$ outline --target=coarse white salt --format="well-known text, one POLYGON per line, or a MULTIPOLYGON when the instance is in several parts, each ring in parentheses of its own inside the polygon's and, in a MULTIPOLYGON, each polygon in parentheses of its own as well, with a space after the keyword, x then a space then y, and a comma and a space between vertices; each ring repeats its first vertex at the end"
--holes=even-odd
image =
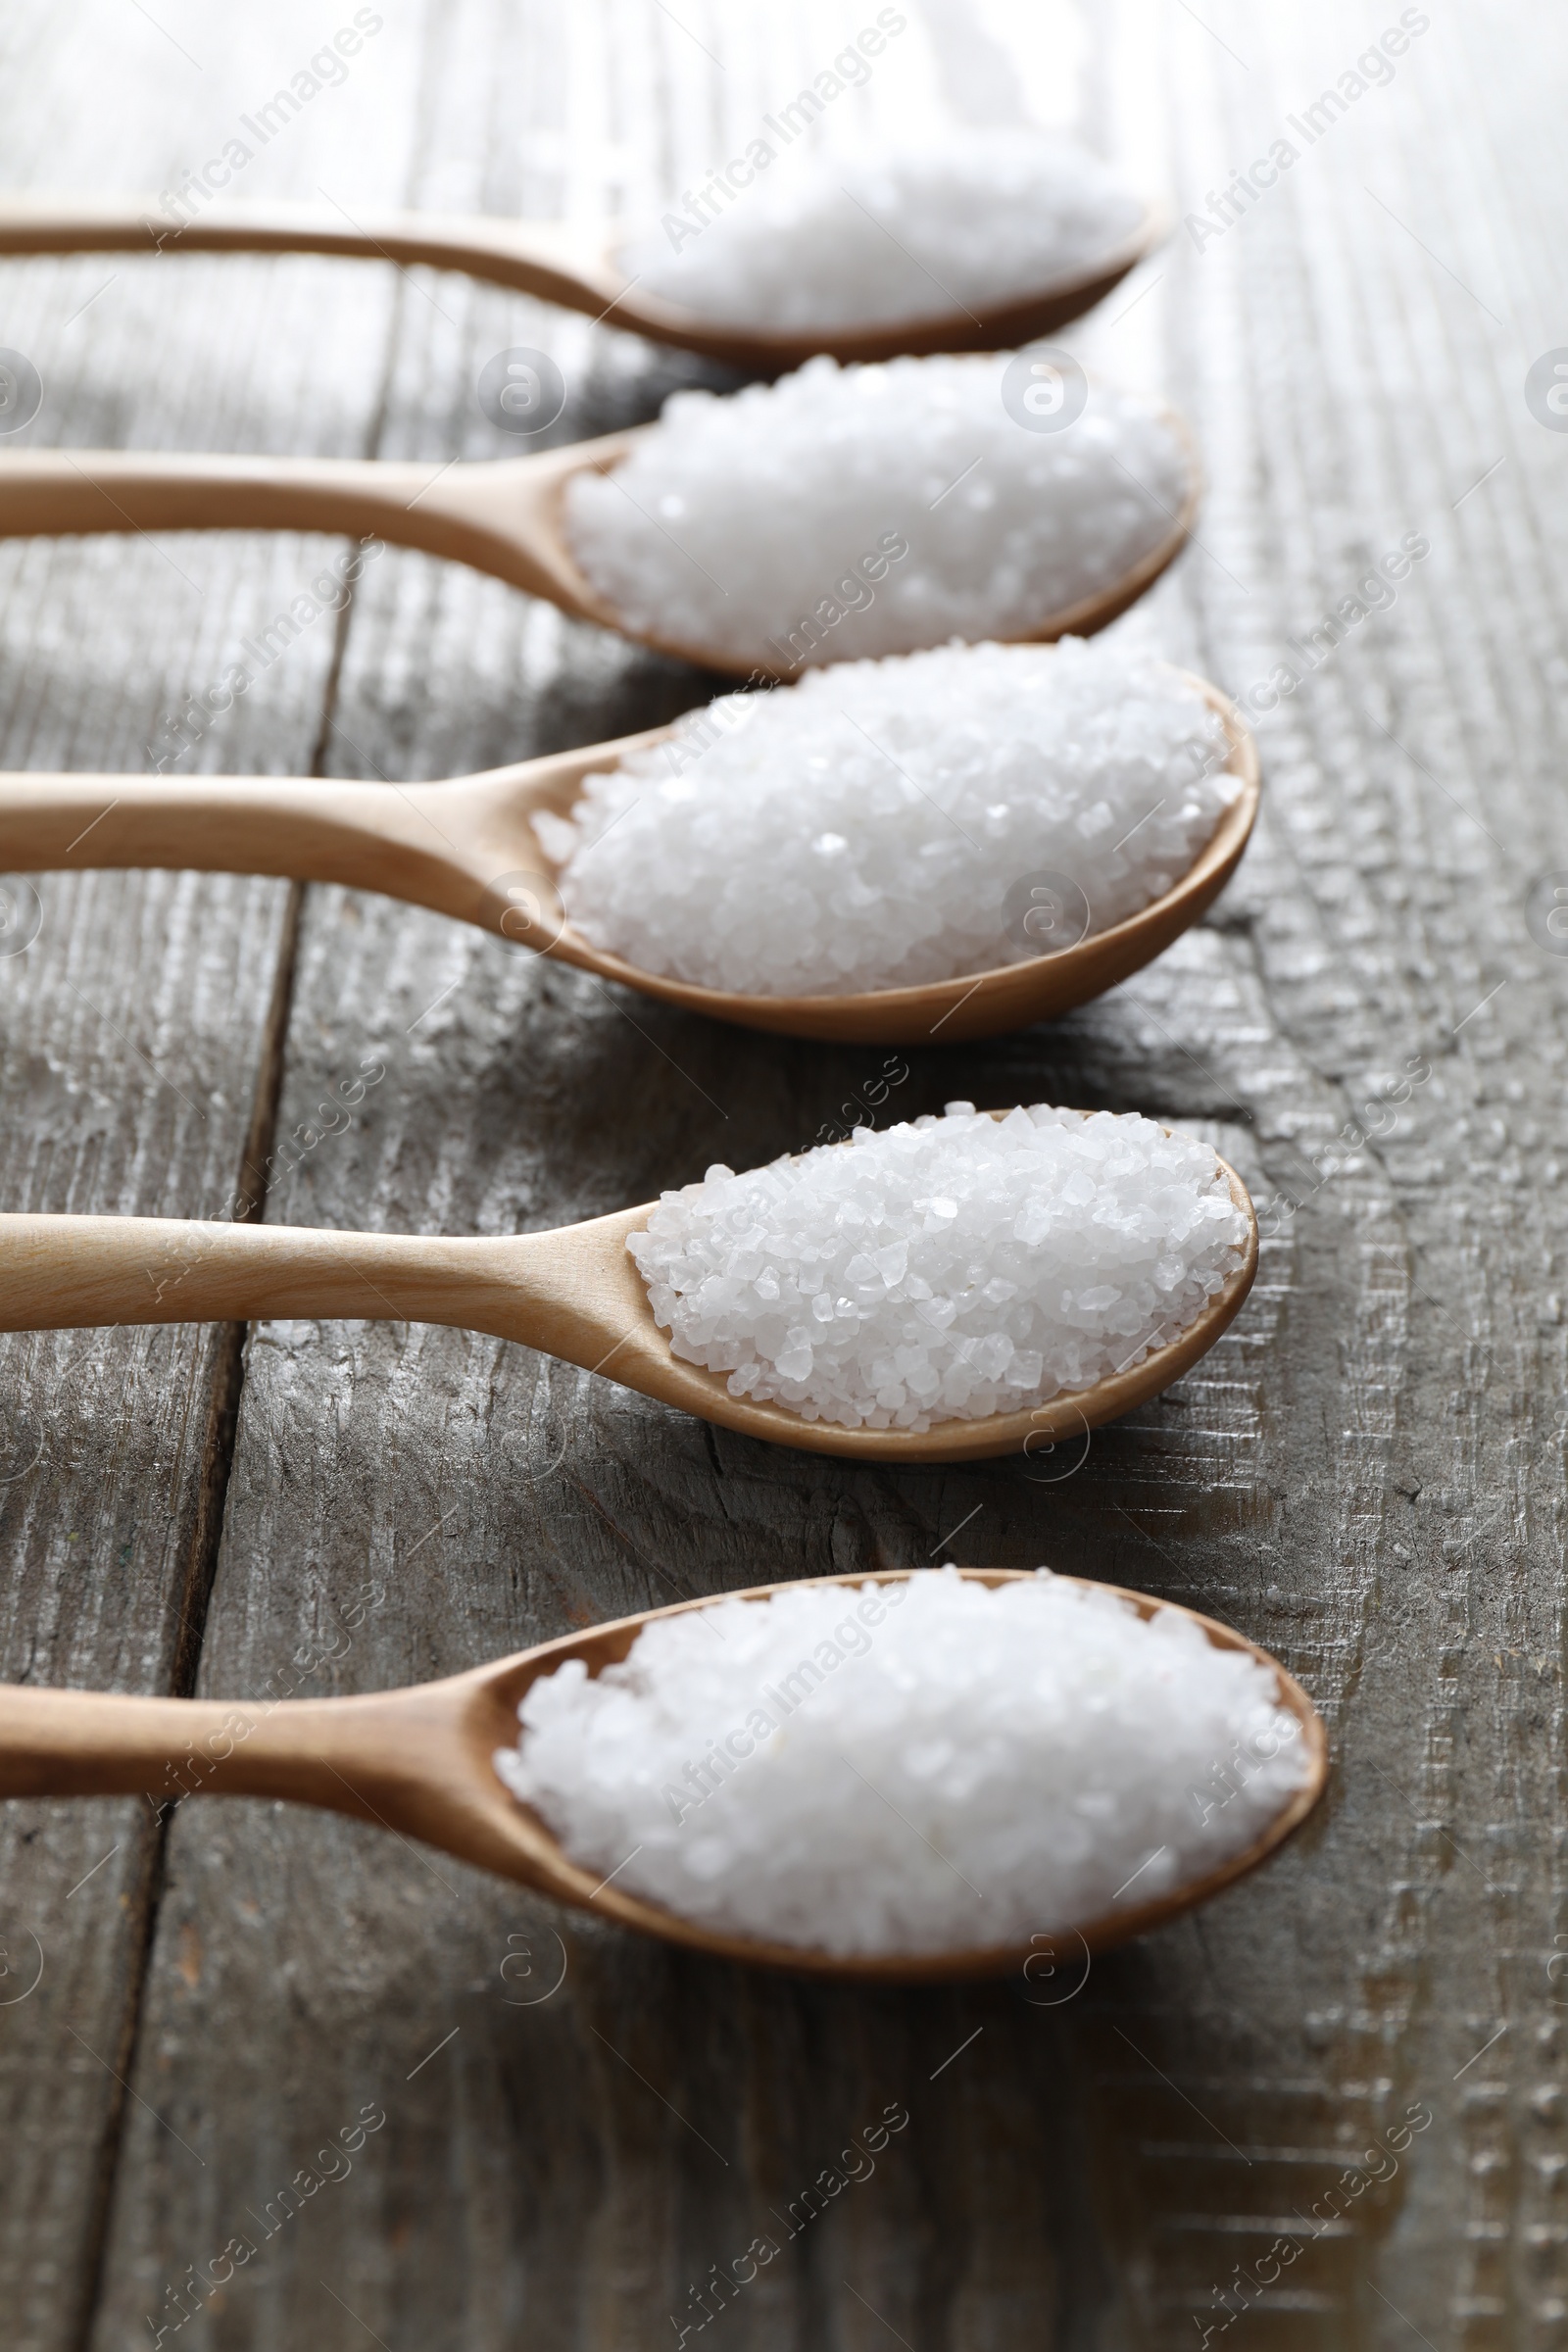
POLYGON ((631 246, 620 258, 640 292, 729 323, 774 330, 880 324, 951 317, 1050 292, 1083 277, 1126 245, 1144 216, 1144 204, 1102 161, 1079 145, 1025 128, 953 129, 913 145, 782 159, 781 170, 769 165, 739 194, 725 185, 701 208, 671 205, 658 233, 631 246))
MULTIPOLYGON (((1189 1617, 1164 1607, 1146 1620, 1119 1595, 1047 1573, 990 1589, 949 1570, 917 1572, 904 1584, 797 1588, 760 1601, 733 1597, 645 1626, 625 1660, 591 1679, 578 1659, 534 1682, 520 1705, 521 1745, 496 1753, 495 1768, 515 1796, 535 1809, 576 1863, 681 1916, 717 1932, 841 1955, 925 1954, 1015 1946, 1147 1904, 1190 1885, 1251 1845, 1310 1776, 1306 1742, 1272 1671, 1245 1652, 1217 1648, 1189 1617)), ((1072 1949, 1057 1954, 1063 1985, 1073 1980, 1072 1949)))
POLYGON ((1210 1147, 1135 1115, 1016 1107, 996 1121, 956 1102, 940 1118, 926 1117, 739 1175, 718 1164, 699 1183, 665 1194, 628 1245, 674 1355, 728 1374, 731 1395, 785 1404, 808 1421, 922 1431, 941 1421, 1015 1413, 1134 1367, 1152 1348, 1174 1341, 1241 1266, 1249 1230, 1210 1147))
POLYGON ((541 844, 559 864, 567 916, 588 939, 646 970, 726 992, 770 996, 832 995, 930 983, 1038 956, 1112 926, 1168 891, 1189 869, 1240 790, 1222 719, 1193 684, 1165 664, 1111 644, 1066 640, 1057 647, 957 647, 811 672, 793 688, 727 698, 682 719, 674 738, 589 778, 569 819, 536 817, 541 844), (1040 904, 1013 904, 1043 874, 1040 904))
POLYGON ((1193 466, 1179 424, 1159 401, 1146 395, 1091 384, 1085 409, 1059 431, 1026 430, 1003 403, 1007 355, 915 359, 842 368, 823 356, 778 381, 723 397, 697 390, 674 393, 657 423, 611 473, 579 472, 567 484, 564 514, 571 551, 592 584, 631 630, 730 662, 773 671, 969 640, 1030 637, 1086 600, 1115 589, 1170 536, 1190 491, 1193 466))

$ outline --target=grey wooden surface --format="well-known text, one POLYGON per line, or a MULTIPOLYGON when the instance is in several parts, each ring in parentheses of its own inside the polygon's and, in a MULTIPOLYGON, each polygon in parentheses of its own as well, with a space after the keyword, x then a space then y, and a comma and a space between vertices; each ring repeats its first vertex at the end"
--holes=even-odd
MULTIPOLYGON (((1309 143, 1288 128, 1399 13, 1125 0, 1030 8, 927 0, 840 118, 916 128, 933 108, 1070 123, 1192 213, 1281 135, 1301 151, 1276 189, 1215 236, 1184 232, 1070 341, 1091 364, 1165 387, 1194 419, 1211 482, 1198 546, 1121 628, 1246 693, 1408 532, 1431 552, 1259 725, 1269 791, 1256 844, 1217 909, 1155 968, 1057 1027, 912 1060, 901 1113, 963 1097, 1129 1106, 1201 1128, 1273 1207, 1257 1290, 1200 1372, 1077 1457, 898 1475, 765 1450, 496 1342, 416 1327, 293 1324, 0 1341, 0 1673, 140 1690, 350 1691, 415 1680, 679 1592, 930 1558, 1053 1565, 1163 1592, 1228 1617, 1301 1674, 1333 1726, 1329 1801, 1268 1873, 1159 1938, 1032 1986, 860 1994, 704 1966, 573 1918, 359 1825, 252 1803, 7 1805, 0 1820, 0 2304, 15 2352, 193 2347, 645 2348, 709 2336, 695 2293, 761 2235, 781 2249, 710 2326, 735 2351, 1150 2352, 1168 2346, 1551 2348, 1568 2337, 1563 1807, 1563 963, 1531 934, 1526 894, 1568 861, 1562 777, 1568 443, 1526 410, 1525 370, 1566 335, 1563 28, 1522 0, 1437 6, 1394 70, 1309 143), (791 2239, 792 2202, 889 2106, 908 2123, 791 2239), (1409 2110, 1428 2120, 1381 2182, 1322 2199, 1409 2110), (1347 1127, 1410 1065, 1430 1068, 1388 1133, 1355 1150, 1347 1127), (219 2292, 191 2290, 233 2239, 256 2249, 219 2292)), ((457 1233, 543 1227, 807 1142, 880 1058, 711 1029, 429 916, 329 889, 89 872, 39 878, 36 938, 0 961, 0 1206, 212 1214, 291 1135, 269 1218, 457 1233), (373 1069, 352 1127, 301 1152, 319 1102, 373 1069)), ((702 367, 462 280, 325 262, 96 258, 0 266, 0 338, 41 368, 45 407, 18 443, 498 455, 471 384, 496 349, 548 348, 569 380, 561 439, 646 416, 702 367)), ((354 67, 247 167, 234 192, 572 214, 648 204, 740 145, 874 11, 644 0, 393 0, 354 67)), ((390 551, 187 756, 182 767, 427 777, 627 731, 703 699, 711 685, 458 570, 390 551)), ((0 753, 7 766, 143 769, 158 725, 338 551, 321 541, 223 537, 0 546, 0 753)), ((10 184, 156 189, 207 156, 352 12, 72 0, 0 20, 0 129, 10 184)))

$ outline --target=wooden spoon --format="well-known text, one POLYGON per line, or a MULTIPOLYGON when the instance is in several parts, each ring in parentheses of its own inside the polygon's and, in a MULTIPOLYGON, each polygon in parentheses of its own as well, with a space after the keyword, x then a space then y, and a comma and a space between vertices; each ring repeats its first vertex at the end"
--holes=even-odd
MULTIPOLYGON (((596 590, 571 554, 564 514, 565 486, 578 472, 610 473, 654 427, 641 427, 514 459, 434 462, 61 450, 16 452, 0 457, 0 536, 228 529, 295 531, 377 538, 470 565, 595 624, 698 666, 737 676, 786 678, 800 675, 800 661, 758 662, 633 627, 596 590)), ((1183 419, 1167 410, 1165 418, 1187 454, 1186 491, 1165 534, 1112 586, 1037 621, 1018 637, 1031 642, 1094 633, 1133 604, 1182 550, 1197 514, 1201 469, 1183 419)))
POLYGON ((938 983, 835 996, 772 997, 727 993, 653 974, 594 946, 565 919, 556 884, 559 867, 534 835, 533 812, 566 813, 587 775, 613 767, 633 752, 672 739, 668 728, 432 786, 198 777, 182 780, 40 774, 0 775, 0 874, 91 867, 156 867, 269 874, 368 889, 496 931, 513 946, 537 951, 694 1011, 756 1029, 838 1042, 954 1043, 1000 1033, 1061 1013, 1109 988, 1164 951, 1211 903, 1240 860, 1256 815, 1260 785, 1255 742, 1233 705, 1212 684, 1191 679, 1224 719, 1230 745, 1227 766, 1243 786, 1196 862, 1172 888, 1137 913, 1056 953, 938 983))
MULTIPOLYGON (((0 1797, 146 1793, 155 1802, 182 1791, 294 1800, 372 1822, 525 1885, 555 1899, 715 1957, 843 1979, 887 1983, 1000 1976, 1027 1969, 1050 1936, 1068 1965, 1161 1926, 1248 1875, 1279 1847, 1316 1804, 1328 1778, 1327 1731, 1306 1693, 1272 1656, 1218 1621, 1116 1587, 1096 1587, 1122 1594, 1147 1619, 1164 1605, 1193 1620, 1216 1648, 1247 1652, 1278 1677, 1279 1702, 1301 1725, 1309 1777, 1250 1846, 1203 1876, 1154 1900, 1120 1908, 1080 1926, 1044 1920, 1032 1944, 910 1956, 839 1956, 718 1934, 650 1903, 572 1862, 538 1816, 512 1796, 494 1771, 494 1753, 517 1743, 517 1703, 536 1677, 579 1657, 592 1675, 624 1658, 644 1625, 712 1603, 694 1599, 580 1632, 436 1683, 361 1696, 264 1703, 136 1696, 24 1687, 0 1687, 0 1797)), ((907 1570, 800 1581, 828 1588, 906 1581, 907 1570)), ((964 1568, 964 1578, 991 1586, 1016 1581, 1025 1571, 964 1568)), ((760 1600, 800 1587, 774 1583, 733 1596, 760 1600)))
POLYGON ((0 255, 103 251, 306 252, 386 260, 457 270, 593 317, 596 320, 762 374, 782 373, 820 352, 851 362, 938 353, 1012 349, 1061 327, 1097 304, 1164 237, 1163 208, 1149 204, 1136 227, 1100 260, 1052 285, 980 311, 958 308, 914 319, 856 327, 752 328, 711 318, 639 292, 616 257, 626 229, 592 231, 494 218, 379 211, 352 220, 342 211, 275 203, 250 208, 213 206, 181 227, 150 199, 11 195, 0 202, 0 255))
POLYGON ((1255 1276, 1258 1235, 1252 1203, 1238 1175, 1219 1163, 1249 1229, 1243 1263, 1190 1325, 1128 1370, 1035 1407, 976 1420, 946 1419, 923 1433, 808 1422, 787 1406, 731 1396, 726 1375, 678 1359, 657 1322, 625 1237, 646 1227, 652 1202, 555 1231, 484 1239, 357 1233, 240 1222, 21 1213, 0 1214, 0 1331, 221 1321, 350 1319, 426 1322, 485 1332, 546 1352, 710 1421, 788 1446, 856 1458, 908 1463, 969 1460, 1045 1447, 1126 1413, 1169 1386, 1211 1347, 1235 1317, 1255 1276))

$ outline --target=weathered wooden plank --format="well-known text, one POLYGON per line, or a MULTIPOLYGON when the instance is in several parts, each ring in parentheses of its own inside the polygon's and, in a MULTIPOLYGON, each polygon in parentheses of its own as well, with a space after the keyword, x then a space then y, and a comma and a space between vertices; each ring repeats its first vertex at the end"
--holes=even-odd
MULTIPOLYGON (((270 1146, 273 1000, 291 898, 278 884, 78 873, 16 887, 25 952, 0 957, 0 1177, 6 1206, 222 1215, 243 1180, 242 1162, 270 1146)), ((238 1331, 45 1335, 0 1341, 0 1648, 5 1678, 146 1689, 189 1688, 216 1548, 238 1375, 238 1331)), ((40 2352, 79 2341, 93 2288, 162 1851, 149 1806, 11 1804, 4 1808, 0 2105, 14 2165, 0 2225, 0 2269, 11 2341, 40 2352)), ((45 380, 44 406, 25 442, 242 445, 261 426, 293 445, 355 446, 355 350, 386 325, 386 292, 369 276, 345 284, 92 258, 4 268, 4 340, 31 357, 45 380), (310 398, 297 354, 312 350, 332 367, 310 398)), ((140 768, 178 742, 159 722, 221 677, 245 637, 300 593, 329 551, 295 541, 135 541, 0 548, 0 754, 12 767, 140 768)), ((192 65, 146 17, 81 6, 53 19, 6 23, 0 109, 10 182, 161 186, 171 177, 206 109, 237 110, 255 89, 254 44, 192 65)), ((309 767, 335 648, 328 614, 172 765, 309 767)))

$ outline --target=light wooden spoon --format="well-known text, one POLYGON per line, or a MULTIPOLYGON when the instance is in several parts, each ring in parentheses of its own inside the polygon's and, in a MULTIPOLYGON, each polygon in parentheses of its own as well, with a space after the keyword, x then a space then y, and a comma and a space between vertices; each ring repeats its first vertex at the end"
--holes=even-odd
POLYGON ((718 991, 653 974, 596 947, 565 919, 557 888, 558 866, 534 834, 533 812, 566 813, 587 775, 613 767, 632 752, 671 740, 669 728, 434 785, 197 777, 179 781, 113 776, 0 775, 0 873, 156 866, 282 876, 372 890, 495 931, 516 948, 534 950, 691 1010, 760 1030, 837 1042, 952 1043, 1002 1033, 1065 1011, 1111 987, 1153 958, 1203 912, 1236 868, 1256 816, 1260 785, 1255 742, 1233 705, 1208 682, 1192 678, 1227 725, 1229 769, 1243 780, 1241 790, 1197 860, 1172 888, 1135 914, 1059 952, 933 984, 832 996, 767 997, 718 991))
MULTIPOLYGON (((470 565, 588 621, 698 666, 742 677, 798 677, 800 661, 755 662, 632 626, 597 592, 571 553, 564 512, 567 483, 578 472, 610 473, 654 427, 642 427, 515 459, 429 462, 72 450, 20 451, 0 456, 0 537, 223 529, 294 531, 377 538, 470 565)), ((1031 642, 1095 632, 1129 608, 1181 552, 1197 514, 1201 473, 1191 437, 1179 416, 1165 416, 1187 456, 1186 492, 1163 536, 1113 585, 1055 613, 1044 613, 1018 637, 1031 642)))
MULTIPOLYGON (((1246 1876, 1273 1853, 1310 1812, 1327 1783, 1326 1729, 1305 1691, 1269 1654, 1216 1620, 1115 1587, 1094 1588, 1122 1593, 1147 1620, 1164 1605, 1193 1620, 1216 1648, 1245 1652, 1278 1676, 1279 1702, 1300 1725, 1309 1774, 1252 1844, 1207 1874, 1152 1901, 1127 1905, 1081 1925, 1046 1920, 1027 1948, 988 1946, 921 1956, 847 1957, 718 1934, 653 1904, 572 1862, 539 1817, 510 1794, 494 1770, 494 1753, 518 1742, 517 1705, 534 1679, 579 1657, 592 1675, 624 1658, 644 1625, 712 1603, 690 1600, 570 1635, 436 1683, 360 1696, 273 1702, 148 1697, 25 1687, 0 1687, 0 1798, 144 1793, 155 1802, 185 1792, 289 1799, 374 1822, 570 1905, 718 1958, 867 1983, 927 1982, 1011 1974, 1046 1961, 1067 1980, 1079 1961, 1163 1925, 1246 1876)), ((906 1581, 907 1571, 800 1581, 828 1588, 906 1581)), ((964 1568, 965 1579, 992 1586, 1017 1580, 1027 1571, 964 1568)), ((732 1596, 757 1600, 801 1588, 775 1583, 732 1596)))
POLYGON ((0 1331, 223 1321, 349 1319, 425 1322, 484 1332, 538 1349, 712 1422, 787 1446, 855 1458, 911 1463, 985 1458, 1049 1446, 1124 1414, 1169 1386, 1210 1348, 1236 1315, 1256 1274, 1257 1231, 1252 1203, 1238 1175, 1222 1160, 1218 1163, 1249 1228, 1243 1263, 1190 1325, 1128 1370, 1035 1407, 976 1420, 946 1419, 923 1433, 808 1422, 787 1406, 731 1396, 726 1375, 678 1359, 654 1318, 647 1291, 625 1243, 652 1215, 652 1202, 562 1229, 506 1237, 457 1238, 277 1227, 260 1223, 22 1213, 0 1214, 0 1331))
POLYGON ((590 316, 605 323, 762 374, 784 372, 820 352, 851 362, 945 352, 1012 349, 1058 329, 1099 302, 1164 237, 1163 208, 1149 204, 1136 227, 1098 261, 1050 286, 978 312, 954 307, 919 318, 862 326, 775 329, 737 326, 640 293, 617 259, 626 229, 593 231, 504 219, 379 211, 352 220, 343 212, 303 205, 213 206, 181 227, 149 199, 11 195, 0 201, 0 256, 89 251, 315 253, 385 260, 457 270, 590 316))

